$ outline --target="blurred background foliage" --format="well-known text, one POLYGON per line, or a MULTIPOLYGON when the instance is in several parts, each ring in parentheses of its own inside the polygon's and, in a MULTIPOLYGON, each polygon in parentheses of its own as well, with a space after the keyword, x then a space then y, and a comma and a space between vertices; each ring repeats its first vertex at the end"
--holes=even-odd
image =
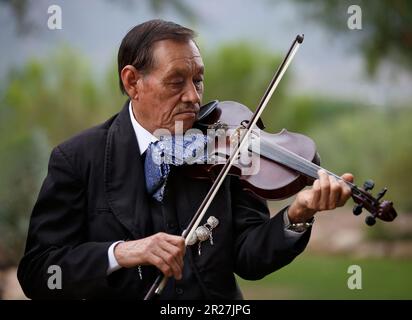
MULTIPOLYGON (((118 87, 117 68, 114 63, 108 66, 102 76, 96 77, 91 62, 78 51, 66 44, 42 59, 32 58, 23 65, 11 68, 7 77, 1 82, 0 101, 0 269, 17 264, 23 251, 30 213, 47 170, 47 163, 51 148, 79 131, 101 122, 119 111, 126 98, 120 94, 118 87)), ((290 71, 282 81, 263 117, 267 130, 274 133, 284 128, 308 135, 316 142, 324 167, 336 173, 353 172, 359 184, 371 177, 378 187, 388 186, 390 197, 401 214, 412 213, 412 199, 409 188, 412 177, 412 111, 410 103, 377 107, 349 97, 345 98, 324 97, 316 93, 301 95, 295 94, 290 79, 300 76, 290 71)), ((245 41, 229 42, 214 49, 201 48, 206 68, 204 102, 214 99, 238 101, 254 109, 281 60, 282 56, 259 44, 245 41)), ((357 1, 364 13, 370 20, 362 39, 347 39, 350 47, 363 53, 365 70, 373 77, 382 62, 387 61, 400 68, 410 69, 412 65, 412 7, 409 1, 357 1)), ((351 37, 338 26, 346 28, 347 2, 318 0, 310 2, 295 0, 302 12, 310 19, 314 17, 319 24, 328 26, 330 33, 338 37, 351 37)), ((185 17, 196 20, 196 13, 188 6, 177 0, 171 1, 148 1, 155 12, 161 12, 165 6, 171 6, 185 17)), ((0 0, 11 7, 16 17, 16 23, 23 31, 27 23, 26 16, 30 3, 24 0, 0 0)), ((377 228, 372 235, 375 239, 389 239, 383 228, 377 228)), ((300 274, 305 267, 298 263, 292 273, 300 274)), ((280 274, 280 281, 287 281, 289 276, 280 274)))
POLYGON ((364 59, 365 65, 369 74, 374 75, 381 64, 385 60, 401 67, 405 67, 412 71, 412 2, 408 0, 397 0, 393 1, 387 0, 374 1, 360 0, 350 2, 339 0, 314 0, 310 1, 300 0, 294 0, 304 8, 306 17, 316 21, 331 31, 333 35, 340 38, 340 41, 349 41, 354 48, 362 52, 364 59), (362 25, 362 32, 361 36, 347 32, 348 5, 357 5, 361 8, 363 21, 367 21, 367 23, 362 25))

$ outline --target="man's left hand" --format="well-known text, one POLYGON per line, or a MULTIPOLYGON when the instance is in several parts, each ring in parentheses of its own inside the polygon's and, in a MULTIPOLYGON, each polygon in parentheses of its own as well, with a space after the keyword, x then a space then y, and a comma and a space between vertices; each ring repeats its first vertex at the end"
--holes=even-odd
MULTIPOLYGON (((288 211, 288 216, 291 223, 296 223, 305 222, 312 218, 317 211, 331 210, 344 205, 351 195, 351 188, 343 181, 339 181, 334 177, 329 175, 323 170, 318 170, 319 179, 314 181, 312 188, 304 190, 298 193, 296 199, 291 205, 288 211)), ((348 173, 341 176, 344 181, 353 182, 353 175, 348 173)))

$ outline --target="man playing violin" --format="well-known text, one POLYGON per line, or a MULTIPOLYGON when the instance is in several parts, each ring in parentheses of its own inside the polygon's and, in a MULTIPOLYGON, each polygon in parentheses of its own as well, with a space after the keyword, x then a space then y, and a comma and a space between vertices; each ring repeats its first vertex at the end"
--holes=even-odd
MULTIPOLYGON (((318 212, 343 206, 350 196, 352 190, 342 181, 338 181, 321 170, 313 186, 298 193, 292 204, 270 219, 267 203, 241 188, 238 177, 228 176, 219 191, 202 223, 207 227, 206 237, 187 247, 181 235, 209 189, 212 182, 182 175, 183 167, 172 167, 160 200, 152 196, 147 188, 147 151, 158 139, 152 134, 158 129, 166 129, 173 133, 177 120, 182 122, 184 131, 192 128, 197 118, 202 100, 204 68, 201 55, 194 39, 194 32, 177 24, 160 20, 152 20, 132 28, 122 41, 118 55, 118 69, 121 89, 129 98, 120 112, 102 124, 87 130, 55 147, 52 151, 47 174, 32 213, 25 253, 18 268, 18 278, 26 295, 30 298, 65 298, 74 299, 111 298, 140 299, 144 297, 160 271, 170 278, 160 298, 167 299, 241 299, 242 295, 237 285, 234 274, 249 280, 259 279, 288 264, 305 249, 309 239, 314 215, 318 212), (61 284, 60 288, 50 287, 50 266, 57 266, 61 271, 61 284)), ((348 181, 354 180, 350 173, 341 177, 348 181)))

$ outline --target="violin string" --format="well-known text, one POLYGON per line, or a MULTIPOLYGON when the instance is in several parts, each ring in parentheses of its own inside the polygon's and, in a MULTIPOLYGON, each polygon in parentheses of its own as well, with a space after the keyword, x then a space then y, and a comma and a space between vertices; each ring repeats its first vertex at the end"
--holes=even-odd
POLYGON ((291 167, 296 170, 312 178, 317 179, 318 177, 316 168, 314 168, 303 161, 298 161, 292 152, 287 152, 286 149, 276 144, 274 144, 264 140, 264 138, 260 138, 260 152, 263 156, 267 157, 272 160, 276 161, 284 165, 291 167))
POLYGON ((372 208, 380 203, 369 193, 359 188, 354 184, 327 170, 279 145, 261 139, 260 146, 260 154, 267 158, 277 162, 286 166, 315 179, 318 179, 318 170, 323 169, 328 174, 334 177, 338 180, 345 182, 351 189, 352 194, 362 198, 362 203, 367 204, 372 208))
POLYGON ((353 184, 343 179, 339 176, 298 155, 295 153, 277 144, 272 143, 268 142, 265 138, 261 137, 260 140, 260 152, 262 155, 298 171, 306 175, 315 179, 319 178, 317 171, 321 169, 325 171, 329 175, 333 176, 338 180, 343 181, 348 184, 352 188, 358 188, 353 184))
POLYGON ((260 149, 261 147, 260 154, 270 159, 300 172, 317 180, 318 176, 316 170, 313 168, 308 166, 301 162, 296 161, 296 159, 287 154, 283 154, 283 150, 278 149, 277 146, 271 145, 271 149, 267 148, 266 146, 261 144, 260 149))

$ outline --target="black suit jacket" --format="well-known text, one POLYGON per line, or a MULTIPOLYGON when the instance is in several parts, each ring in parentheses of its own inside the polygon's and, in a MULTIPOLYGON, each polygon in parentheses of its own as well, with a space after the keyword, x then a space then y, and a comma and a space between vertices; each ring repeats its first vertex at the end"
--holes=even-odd
MULTIPOLYGON (((25 252, 18 269, 18 278, 25 293, 29 298, 143 298, 157 274, 157 270, 152 266, 143 266, 143 280, 139 278, 136 268, 117 270, 107 277, 108 259, 108 248, 114 241, 138 239, 151 235, 153 231, 148 198, 146 193, 143 167, 135 134, 130 120, 127 101, 121 112, 100 125, 83 132, 54 148, 51 154, 47 174, 32 213, 25 252), (62 289, 49 290, 47 283, 50 277, 49 268, 57 264, 62 270, 62 289)), ((213 232, 214 245, 203 243, 201 257, 197 253, 197 246, 188 248, 189 261, 197 282, 192 284, 200 286, 206 298, 238 299, 241 295, 234 277, 234 272, 246 279, 259 279, 289 263, 306 247, 311 231, 306 232, 298 241, 291 242, 285 239, 283 218, 281 213, 271 219, 265 202, 242 190, 236 177, 228 177, 204 218, 214 214, 221 222, 213 232)), ((168 192, 162 208, 165 232, 179 234, 187 225, 211 185, 210 181, 188 178, 177 169, 173 171, 168 183, 168 192)))

